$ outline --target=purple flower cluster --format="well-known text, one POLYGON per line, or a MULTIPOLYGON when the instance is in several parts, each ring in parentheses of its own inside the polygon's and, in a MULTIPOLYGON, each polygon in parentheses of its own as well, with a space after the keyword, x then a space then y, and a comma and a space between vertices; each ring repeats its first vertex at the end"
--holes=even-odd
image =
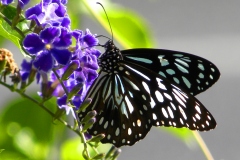
POLYGON ((34 68, 39 73, 36 75, 41 75, 42 89, 40 95, 44 98, 50 98, 47 96, 54 96, 58 97, 57 103, 60 109, 65 108, 67 113, 73 112, 73 107, 68 107, 73 105, 77 109, 79 108, 83 101, 89 88, 98 75, 97 72, 98 67, 97 59, 101 54, 94 46, 98 45, 98 39, 87 29, 85 32, 80 30, 70 30, 70 19, 67 13, 67 9, 65 5, 68 1, 64 0, 42 0, 40 3, 26 10, 26 19, 36 21, 37 27, 42 29, 37 33, 29 33, 23 41, 23 46, 32 58, 34 59, 30 62, 23 61, 22 66, 23 70, 21 72, 22 79, 26 80, 29 75, 31 69, 34 68), (68 94, 72 92, 72 90, 76 89, 76 86, 80 86, 78 92, 69 100, 68 94), (61 78, 66 75, 67 72, 71 72, 66 79, 61 79, 63 81, 64 87, 60 83, 58 78, 55 73, 61 78), (74 37, 76 41, 75 46, 72 46, 72 40, 74 37), (68 69, 74 66, 74 70, 72 71, 68 69), (53 72, 53 70, 57 71, 53 72))

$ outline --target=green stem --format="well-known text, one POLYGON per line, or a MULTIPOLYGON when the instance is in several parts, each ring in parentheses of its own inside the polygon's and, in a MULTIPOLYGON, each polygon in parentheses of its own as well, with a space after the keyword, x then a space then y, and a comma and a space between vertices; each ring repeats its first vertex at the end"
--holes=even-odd
POLYGON ((207 160, 214 160, 214 159, 210 151, 204 141, 199 133, 200 132, 194 131, 193 130, 193 134, 198 143, 204 154, 207 160))
MULTIPOLYGON (((0 17, 4 19, 10 26, 12 26, 12 22, 0 12, 0 17)), ((15 26, 13 26, 13 29, 16 30, 19 34, 20 35, 21 35, 23 39, 25 36, 23 32, 18 28, 15 26)))
MULTIPOLYGON (((84 145, 84 149, 86 152, 88 160, 89 158, 90 160, 90 154, 88 150, 87 141, 83 132, 82 131, 82 124, 81 126, 80 121, 77 114, 75 110, 74 111, 75 116, 77 119, 77 123, 75 124, 78 124, 79 130, 79 135, 84 145)), ((64 90, 66 94, 67 95, 68 95, 68 91, 60 77, 56 71, 57 70, 52 69, 52 70, 59 81, 64 90)), ((69 100, 70 104, 73 106, 74 106, 71 100, 69 100)))

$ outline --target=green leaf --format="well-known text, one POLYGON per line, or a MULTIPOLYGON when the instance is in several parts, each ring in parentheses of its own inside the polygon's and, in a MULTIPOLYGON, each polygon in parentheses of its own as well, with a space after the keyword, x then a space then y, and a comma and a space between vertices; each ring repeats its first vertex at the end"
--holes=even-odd
MULTIPOLYGON (((151 35, 150 30, 146 23, 144 19, 134 12, 128 9, 118 6, 111 4, 113 3, 109 3, 105 0, 103 4, 107 12, 107 14, 109 18, 113 31, 113 38, 126 48, 148 48, 153 46, 153 41, 151 35)), ((88 9, 104 28, 111 34, 110 27, 107 20, 106 16, 101 6, 97 4, 96 3, 95 1, 91 1, 83 0, 84 3, 88 9)))
MULTIPOLYGON (((32 159, 44 159, 49 155, 50 147, 56 138, 58 133, 54 133, 54 129, 61 125, 55 125, 51 116, 41 108, 32 102, 26 99, 18 99, 12 96, 11 102, 5 106, 4 110, 0 113, 0 148, 4 148, 6 150, 0 154, 0 157, 4 157, 7 159, 19 159, 23 158, 32 159)), ((50 100, 44 104, 51 110, 56 106, 50 100)), ((37 97, 33 98, 36 99, 37 97)))
POLYGON ((4 151, 6 149, 0 149, 0 153, 4 151))
MULTIPOLYGON (((21 53, 25 56, 27 56, 27 55, 24 51, 21 44, 22 44, 22 41, 25 36, 24 36, 23 32, 27 30, 28 28, 27 23, 28 22, 24 20, 19 23, 18 23, 16 27, 18 28, 19 32, 18 32, 14 29, 13 29, 11 25, 4 20, 2 16, 1 15, 0 22, 0 35, 6 39, 10 40, 13 43, 20 49, 21 53)), ((6 17, 4 18, 8 19, 10 23, 14 18, 14 17, 17 13, 17 9, 11 6, 7 6, 3 9, 2 14, 6 17)), ((21 17, 22 19, 25 17, 21 17)))

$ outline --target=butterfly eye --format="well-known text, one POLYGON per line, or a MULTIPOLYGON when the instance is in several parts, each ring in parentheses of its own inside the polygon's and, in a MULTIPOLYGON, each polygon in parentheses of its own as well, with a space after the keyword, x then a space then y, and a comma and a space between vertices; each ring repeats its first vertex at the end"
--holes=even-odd
POLYGON ((216 66, 207 60, 197 56, 187 53, 167 50, 155 49, 133 49, 120 51, 111 40, 106 43, 106 51, 98 61, 101 68, 99 76, 91 87, 86 97, 92 98, 92 102, 85 111, 79 113, 80 120, 85 114, 92 110, 97 110, 96 123, 87 131, 92 135, 105 134, 105 138, 100 141, 103 143, 111 143, 117 147, 125 145, 132 145, 146 136, 152 126, 170 126, 179 128, 186 127, 192 130, 207 131, 216 128, 216 121, 209 111, 194 96, 204 91, 213 85, 218 79, 220 75, 219 71, 216 66))

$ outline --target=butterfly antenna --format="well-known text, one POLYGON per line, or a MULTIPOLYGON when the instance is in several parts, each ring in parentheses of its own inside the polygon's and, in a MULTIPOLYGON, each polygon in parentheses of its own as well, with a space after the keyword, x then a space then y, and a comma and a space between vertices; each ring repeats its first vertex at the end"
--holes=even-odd
POLYGON ((112 42, 113 40, 113 33, 112 28, 110 24, 110 22, 108 16, 104 7, 100 2, 95 2, 100 5, 101 5, 101 6, 103 9, 107 18, 110 28, 112 36, 112 42))

